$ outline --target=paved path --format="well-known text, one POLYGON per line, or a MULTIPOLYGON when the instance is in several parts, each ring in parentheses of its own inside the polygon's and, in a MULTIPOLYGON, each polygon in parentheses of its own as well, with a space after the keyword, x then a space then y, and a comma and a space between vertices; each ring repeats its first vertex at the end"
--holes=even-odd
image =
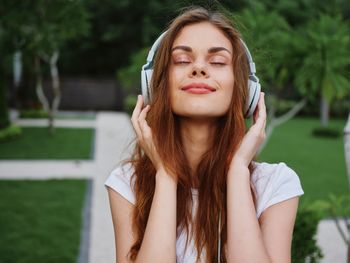
MULTIPOLYGON (((96 115, 96 120, 55 120, 56 127, 96 127, 95 148, 95 159, 91 161, 74 160, 70 161, 0 161, 0 178, 22 179, 27 178, 37 179, 58 178, 93 178, 91 208, 90 237, 89 263, 115 263, 115 254, 113 229, 109 207, 108 198, 104 183, 109 174, 120 161, 128 156, 128 147, 134 134, 127 115, 122 113, 108 112, 101 112, 96 115)), ((333 222, 329 220, 323 220, 318 227, 318 233, 317 240, 325 255, 321 263, 345 263, 346 255, 346 248, 339 235, 333 222)), ((16 122, 23 126, 44 126, 48 122, 41 120, 21 120, 16 122)))

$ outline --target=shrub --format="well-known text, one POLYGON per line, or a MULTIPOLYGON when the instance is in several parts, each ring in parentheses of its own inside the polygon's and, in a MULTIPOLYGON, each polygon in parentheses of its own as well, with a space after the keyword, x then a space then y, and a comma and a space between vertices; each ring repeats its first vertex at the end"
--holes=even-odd
POLYGON ((318 247, 316 237, 318 224, 321 219, 321 214, 307 207, 300 207, 297 214, 294 231, 293 237, 292 248, 292 263, 303 263, 307 262, 310 263, 318 263, 323 256, 321 249, 318 247))
POLYGON ((341 132, 337 129, 329 127, 316 127, 318 128, 314 128, 312 132, 312 135, 316 137, 323 137, 334 138, 338 138, 341 134, 341 132))
POLYGON ((25 110, 21 110, 19 116, 21 118, 48 118, 48 113, 45 111, 41 109, 29 109, 25 110))
POLYGON ((20 127, 12 124, 6 128, 0 130, 0 142, 3 142, 14 139, 20 136, 22 132, 20 127))
POLYGON ((131 116, 136 104, 137 100, 137 96, 133 95, 128 95, 124 100, 123 106, 123 110, 129 114, 131 116))

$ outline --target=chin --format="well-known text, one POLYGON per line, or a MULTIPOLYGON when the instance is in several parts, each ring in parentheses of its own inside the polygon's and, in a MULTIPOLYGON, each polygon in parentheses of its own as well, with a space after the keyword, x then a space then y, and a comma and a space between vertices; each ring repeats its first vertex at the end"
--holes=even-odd
POLYGON ((197 108, 185 107, 179 108, 173 107, 172 112, 173 110, 173 113, 181 117, 191 118, 196 119, 215 118, 217 118, 223 116, 227 113, 228 109, 222 109, 210 107, 201 108, 195 107, 197 108))

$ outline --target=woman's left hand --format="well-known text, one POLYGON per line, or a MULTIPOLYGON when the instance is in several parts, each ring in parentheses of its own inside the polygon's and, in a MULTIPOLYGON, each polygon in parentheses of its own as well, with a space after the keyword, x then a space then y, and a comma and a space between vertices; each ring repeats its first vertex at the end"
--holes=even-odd
POLYGON ((264 97, 264 92, 261 92, 260 95, 257 108, 254 113, 253 116, 254 123, 253 124, 245 135, 242 141, 231 162, 231 166, 242 165, 248 168, 248 166, 266 137, 265 131, 266 121, 266 109, 264 97))

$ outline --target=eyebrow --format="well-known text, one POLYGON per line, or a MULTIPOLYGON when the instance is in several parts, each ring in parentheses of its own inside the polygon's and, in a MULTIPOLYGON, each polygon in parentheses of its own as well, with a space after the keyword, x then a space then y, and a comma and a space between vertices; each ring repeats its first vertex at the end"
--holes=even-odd
MULTIPOLYGON (((212 47, 208 49, 208 53, 214 53, 222 51, 225 51, 229 53, 230 55, 231 53, 227 48, 223 47, 212 47)), ((180 45, 175 47, 171 50, 172 52, 178 49, 183 50, 187 52, 191 52, 193 51, 191 47, 182 45, 180 45)))

